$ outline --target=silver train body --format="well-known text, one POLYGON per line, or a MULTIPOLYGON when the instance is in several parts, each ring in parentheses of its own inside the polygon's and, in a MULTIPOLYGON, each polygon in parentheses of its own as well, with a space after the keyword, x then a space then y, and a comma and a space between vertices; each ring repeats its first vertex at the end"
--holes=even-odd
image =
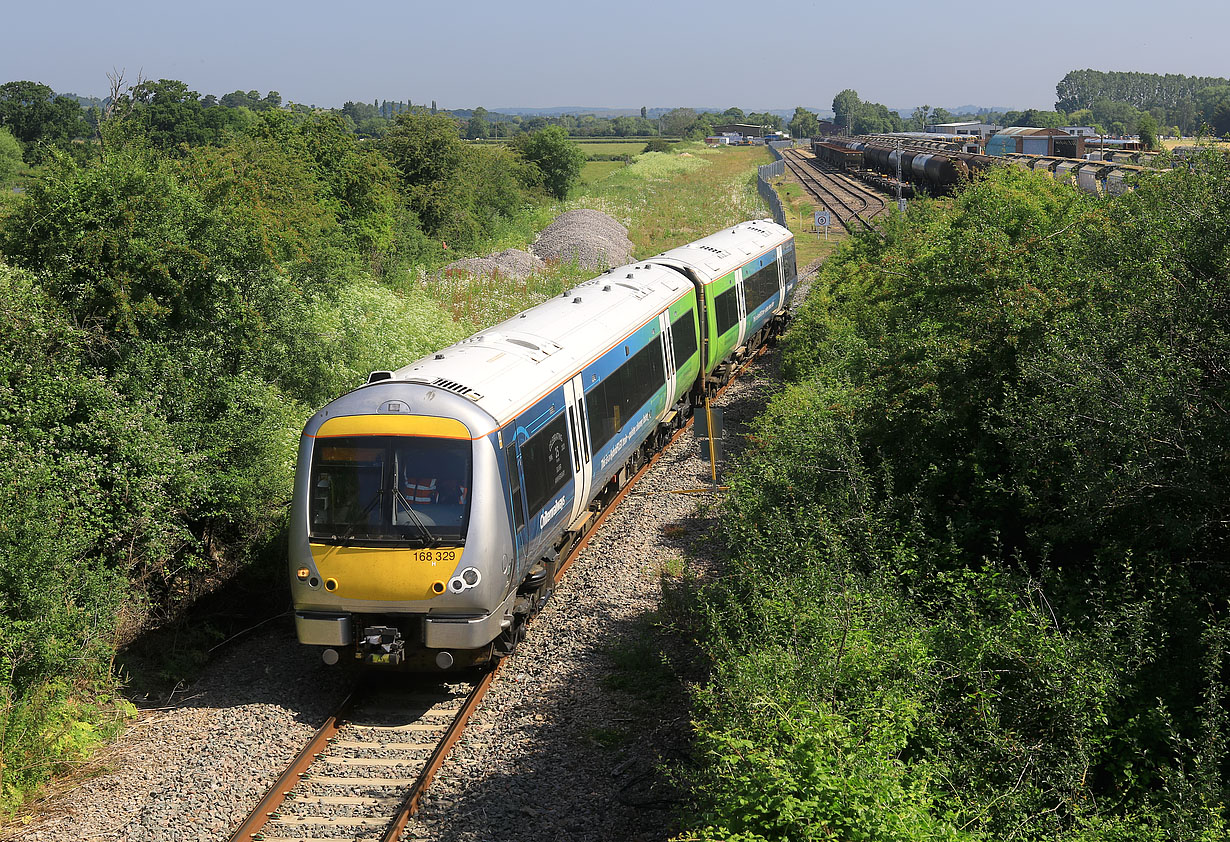
POLYGON ((321 647, 324 660, 413 669, 473 665, 513 649, 528 617, 547 595, 562 547, 587 527, 600 500, 624 482, 645 452, 688 416, 693 405, 745 352, 780 327, 797 276, 790 232, 766 220, 744 223, 642 262, 614 269, 534 308, 393 372, 374 372, 368 383, 326 405, 309 420, 301 437, 290 525, 289 567, 298 639, 305 645, 321 647))

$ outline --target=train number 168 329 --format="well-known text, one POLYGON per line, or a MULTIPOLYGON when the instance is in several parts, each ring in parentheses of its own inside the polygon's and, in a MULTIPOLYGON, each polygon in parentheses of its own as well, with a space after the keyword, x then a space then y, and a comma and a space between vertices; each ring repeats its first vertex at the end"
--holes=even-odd
POLYGON ((436 563, 445 562, 456 562, 459 557, 459 551, 456 549, 421 549, 412 551, 413 555, 415 561, 436 563))

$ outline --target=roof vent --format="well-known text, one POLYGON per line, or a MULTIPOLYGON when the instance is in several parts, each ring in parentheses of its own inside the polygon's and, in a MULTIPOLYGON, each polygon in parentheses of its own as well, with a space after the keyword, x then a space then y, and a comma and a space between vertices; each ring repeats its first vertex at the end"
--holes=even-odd
POLYGON ((445 359, 445 355, 441 353, 434 355, 434 360, 443 360, 445 359))
POLYGON ((391 379, 394 377, 393 372, 385 370, 379 370, 377 371, 372 371, 369 375, 367 382, 369 384, 391 379))
POLYGON ((606 292, 612 290, 612 286, 608 284, 609 285, 605 285, 602 289, 602 291, 606 292))
POLYGON ((577 304, 583 303, 582 302, 582 297, 578 296, 574 298, 572 303, 577 304))
POLYGON ((633 279, 634 277, 635 276, 631 273, 628 273, 626 276, 627 279, 633 279))
POLYGON ((475 402, 481 400, 482 395, 457 382, 442 378, 437 378, 431 385, 465 397, 475 402))

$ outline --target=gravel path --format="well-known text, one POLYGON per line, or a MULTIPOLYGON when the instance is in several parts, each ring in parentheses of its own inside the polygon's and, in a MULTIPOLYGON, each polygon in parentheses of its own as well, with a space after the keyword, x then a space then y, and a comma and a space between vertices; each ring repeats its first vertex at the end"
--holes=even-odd
MULTIPOLYGON (((672 492, 706 486, 710 474, 690 431, 657 463, 575 563, 514 658, 508 661, 402 837, 408 840, 540 842, 551 840, 663 840, 670 837, 677 798, 659 772, 660 764, 687 754, 688 710, 680 664, 662 665, 654 617, 661 607, 663 569, 678 573, 681 558, 703 577, 709 524, 698 511, 699 496, 672 492)), ((2 838, 36 842, 224 840, 341 698, 346 681, 296 642, 291 624, 284 621, 232 649, 210 666, 196 684, 163 709, 149 710, 99 759, 97 776, 61 790, 37 806, 30 824, 7 827, 2 838)), ((770 352, 734 383, 721 399, 732 451, 745 425, 779 387, 775 354, 770 352)))

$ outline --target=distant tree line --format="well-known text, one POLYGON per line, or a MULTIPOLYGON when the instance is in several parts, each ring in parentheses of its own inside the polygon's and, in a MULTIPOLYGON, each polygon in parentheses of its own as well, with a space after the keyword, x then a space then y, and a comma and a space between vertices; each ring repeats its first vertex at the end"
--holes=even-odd
POLYGON ((1148 113, 1161 126, 1176 126, 1185 134, 1198 133, 1205 124, 1219 136, 1230 132, 1230 79, 1215 77, 1190 77, 1179 74, 1156 74, 1136 72, 1110 72, 1087 69, 1069 72, 1056 86, 1057 99, 1056 109, 1072 112, 1092 111, 1098 120, 1130 121, 1134 114, 1148 113))
POLYGON ((638 115, 603 117, 592 115, 527 116, 494 112, 482 107, 447 111, 405 100, 346 101, 341 108, 329 109, 284 102, 279 92, 237 91, 219 96, 199 93, 180 80, 139 80, 130 87, 117 86, 107 98, 93 98, 57 93, 43 83, 19 80, 0 85, 0 130, 7 129, 20 144, 26 164, 40 164, 51 147, 67 151, 84 160, 96 146, 98 128, 105 115, 116 110, 138 116, 148 127, 150 142, 162 149, 220 143, 228 132, 247 131, 261 113, 275 109, 303 117, 331 114, 339 117, 345 130, 363 139, 382 139, 395 128, 398 118, 406 114, 439 116, 452 122, 461 138, 472 140, 503 140, 557 126, 573 137, 681 137, 697 139, 713 134, 715 126, 731 123, 751 123, 772 131, 784 128, 779 114, 748 112, 734 106, 721 112, 676 108, 652 118, 644 106, 638 115))

